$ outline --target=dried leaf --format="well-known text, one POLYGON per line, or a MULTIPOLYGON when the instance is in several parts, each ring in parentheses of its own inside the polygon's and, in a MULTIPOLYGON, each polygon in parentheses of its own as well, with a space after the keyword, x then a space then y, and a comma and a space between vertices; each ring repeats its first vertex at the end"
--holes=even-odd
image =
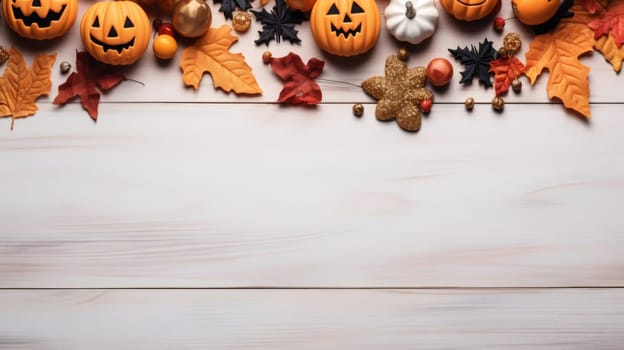
POLYGON ((324 61, 316 58, 311 58, 308 62, 308 64, 304 64, 299 55, 291 52, 286 56, 279 58, 271 58, 270 63, 271 67, 274 72, 284 83, 284 87, 280 93, 278 100, 279 103, 298 105, 301 104, 314 105, 319 103, 322 98, 322 93, 318 84, 314 81, 322 72, 324 65, 324 61))
POLYGON ((605 58, 612 66, 615 72, 620 72, 624 58, 624 47, 618 47, 612 34, 607 35, 609 36, 602 36, 596 40, 595 49, 601 53, 605 58))
POLYGON ((58 87, 58 93, 53 102, 55 105, 63 105, 78 96, 83 107, 94 121, 97 121, 100 94, 97 88, 103 91, 108 91, 126 79, 115 67, 101 63, 93 59, 85 52, 76 52, 76 64, 77 72, 73 72, 64 83, 58 87))
POLYGON ((37 54, 30 69, 26 65, 23 57, 21 53, 12 47, 9 53, 9 59, 3 75, 0 79, 0 117, 6 117, 11 116, 12 120, 11 125, 12 130, 15 119, 22 118, 32 115, 38 110, 36 103, 37 98, 43 95, 47 95, 50 91, 51 85, 50 77, 51 73, 51 68, 54 63, 56 58, 56 54, 47 55, 41 54, 37 54))
POLYGON ((596 39, 604 35, 612 34, 619 49, 624 42, 624 0, 612 0, 606 11, 602 12, 599 17, 589 22, 588 26, 594 31, 596 39))
POLYGON ((490 62, 490 72, 494 73, 495 84, 494 85, 497 96, 507 92, 513 80, 517 78, 524 71, 524 64, 517 58, 512 56, 510 57, 501 57, 490 62))
POLYGON ((461 74, 462 78, 460 81, 461 84, 471 83, 474 76, 478 77, 479 82, 487 88, 492 86, 489 75, 490 69, 490 62, 497 58, 497 52, 493 47, 493 43, 485 38, 483 42, 480 42, 478 50, 473 44, 470 49, 467 47, 463 48, 457 47, 457 49, 448 49, 451 54, 457 59, 459 59, 461 64, 465 66, 465 70, 461 74))
POLYGON ((231 34, 231 28, 226 25, 216 28, 210 28, 207 33, 182 51, 180 66, 183 72, 182 79, 185 85, 193 86, 197 90, 204 73, 210 72, 215 88, 220 88, 227 92, 233 91, 237 94, 260 94, 262 91, 252 73, 251 67, 246 63, 243 55, 239 53, 235 54, 229 52, 229 47, 239 39, 231 34))
POLYGON ((556 97, 562 101, 565 107, 573 110, 586 117, 590 117, 589 94, 589 84, 587 79, 590 68, 580 63, 578 57, 593 50, 594 40, 593 33, 586 25, 586 13, 581 6, 574 6, 575 16, 561 21, 552 33, 537 35, 531 43, 526 56, 526 62, 525 73, 533 85, 544 69, 549 70, 549 79, 547 85, 548 94, 550 98, 556 97))
POLYGON ((264 44, 268 45, 271 40, 275 40, 278 44, 283 39, 296 44, 300 43, 301 41, 297 36, 298 31, 294 29, 295 25, 301 24, 303 20, 302 12, 290 10, 287 6, 284 0, 276 0, 275 5, 270 13, 263 8, 261 11, 250 11, 255 15, 256 19, 262 23, 263 30, 258 32, 260 36, 260 38, 254 41, 256 45, 264 44))
POLYGON ((591 14, 599 14, 603 12, 607 7, 609 2, 609 0, 576 0, 576 3, 582 6, 591 14))

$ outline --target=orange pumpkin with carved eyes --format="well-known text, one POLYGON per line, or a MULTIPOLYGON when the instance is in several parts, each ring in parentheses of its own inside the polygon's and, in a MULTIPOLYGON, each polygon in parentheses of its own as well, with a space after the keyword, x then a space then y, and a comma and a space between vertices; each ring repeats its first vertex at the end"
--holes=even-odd
POLYGON ((442 6, 449 14, 453 15, 456 19, 468 21, 474 21, 479 20, 487 16, 493 12, 499 4, 501 0, 439 0, 442 6))
POLYGON ((325 51, 338 56, 351 56, 363 53, 371 49, 376 43, 380 33, 381 25, 380 14, 375 0, 317 0, 311 12, 310 21, 311 31, 318 46, 325 51))
POLYGON ((149 18, 143 9, 137 4, 131 1, 106 1, 96 3, 87 9, 82 18, 80 25, 80 33, 83 44, 88 53, 94 58, 105 63, 115 65, 127 65, 133 63, 142 57, 149 44, 151 28, 149 18))
POLYGON ((538 25, 546 22, 552 18, 558 11, 561 4, 560 0, 512 0, 512 6, 515 16, 523 23, 529 25, 538 25))
POLYGON ((2 13, 6 23, 11 29, 21 36, 26 38, 40 40, 49 39, 64 35, 73 25, 77 16, 78 0, 2 0, 2 13))

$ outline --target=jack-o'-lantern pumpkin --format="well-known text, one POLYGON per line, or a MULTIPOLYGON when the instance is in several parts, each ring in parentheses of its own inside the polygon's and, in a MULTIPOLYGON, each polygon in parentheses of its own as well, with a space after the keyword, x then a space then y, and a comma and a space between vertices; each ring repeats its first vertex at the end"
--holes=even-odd
POLYGON ((377 42, 380 32, 380 15, 375 0, 317 0, 311 12, 310 21, 311 31, 318 46, 329 53, 340 56, 351 56, 363 53, 371 49, 377 42))
POLYGON ((439 0, 442 6, 449 14, 453 15, 456 19, 468 21, 474 21, 482 19, 492 13, 499 4, 501 0, 439 0))
POLYGON ((74 23, 76 18, 78 5, 76 0, 2 0, 2 11, 6 24, 19 35, 27 38, 40 40, 49 39, 64 35, 71 27, 74 23))
POLYGON ((101 62, 114 65, 127 65, 133 63, 142 57, 149 44, 151 27, 148 16, 140 6, 131 1, 108 1, 95 3, 87 9, 81 20, 80 27, 80 33, 84 47, 91 56, 101 62))
POLYGON ((512 0, 512 5, 514 13, 521 22, 528 25, 538 25, 546 22, 552 18, 558 11, 561 4, 560 0, 512 0))

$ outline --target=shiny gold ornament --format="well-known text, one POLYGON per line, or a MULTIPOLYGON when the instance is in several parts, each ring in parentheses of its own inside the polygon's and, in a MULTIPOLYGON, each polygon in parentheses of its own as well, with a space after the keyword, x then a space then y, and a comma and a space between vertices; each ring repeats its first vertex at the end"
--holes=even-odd
POLYGON ((176 5, 173 11, 172 22, 174 28, 177 33, 185 37, 193 38, 200 37, 208 31, 212 21, 212 15, 209 5, 203 0, 181 0, 176 5))
POLYGON ((252 20, 251 16, 248 12, 244 11, 236 11, 233 15, 232 23, 234 30, 240 33, 243 33, 249 30, 251 24, 251 20, 252 20))
POLYGON ((0 46, 0 65, 4 64, 9 58, 9 52, 2 46, 0 46))
POLYGON ((405 48, 400 48, 398 52, 398 58, 403 61, 407 61, 409 55, 408 52, 405 48))
POLYGON ((63 74, 67 74, 71 69, 71 63, 67 61, 62 61, 60 64, 60 72, 63 74))
POLYGON ((353 113, 356 117, 360 117, 363 115, 364 111, 364 107, 363 105, 358 103, 359 104, 354 104, 352 108, 353 112, 353 113))
POLYGON ((521 92, 522 87, 522 83, 520 80, 516 79, 514 79, 511 84, 512 86, 513 91, 517 93, 521 92))
POLYGON ((492 100, 491 104, 492 104, 493 109, 497 111, 502 111, 504 107, 504 101, 501 97, 497 96, 495 96, 492 100))
POLYGON ((467 97, 464 103, 465 104, 465 108, 469 111, 470 111, 474 108, 475 102, 474 98, 470 97, 467 97))

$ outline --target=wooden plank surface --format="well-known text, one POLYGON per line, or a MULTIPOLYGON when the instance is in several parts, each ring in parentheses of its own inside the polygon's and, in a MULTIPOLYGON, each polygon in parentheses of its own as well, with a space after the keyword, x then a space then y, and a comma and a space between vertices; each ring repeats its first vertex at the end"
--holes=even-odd
POLYGON ((437 105, 418 134, 403 133, 394 123, 378 123, 369 104, 362 120, 352 116, 349 105, 323 105, 316 109, 283 108, 273 105, 189 104, 120 104, 102 105, 104 116, 95 126, 76 103, 66 107, 65 114, 53 113, 47 104, 37 117, 18 121, 13 132, 8 131, 8 120, 0 127, 1 201, 0 287, 218 287, 241 286, 357 287, 516 286, 624 286, 624 222, 621 216, 624 199, 624 146, 621 135, 624 119, 614 106, 596 105, 596 117, 587 125, 552 105, 509 105, 503 115, 492 112, 490 105, 481 105, 470 115, 459 105, 437 105))
POLYGON ((156 290, 22 291, 0 291, 0 349, 15 350, 36 349, 40 350, 177 349, 479 349, 555 349, 576 350, 599 349, 621 349, 624 338, 624 291, 620 290, 475 290, 471 291, 355 290, 184 290, 166 291, 156 290))

